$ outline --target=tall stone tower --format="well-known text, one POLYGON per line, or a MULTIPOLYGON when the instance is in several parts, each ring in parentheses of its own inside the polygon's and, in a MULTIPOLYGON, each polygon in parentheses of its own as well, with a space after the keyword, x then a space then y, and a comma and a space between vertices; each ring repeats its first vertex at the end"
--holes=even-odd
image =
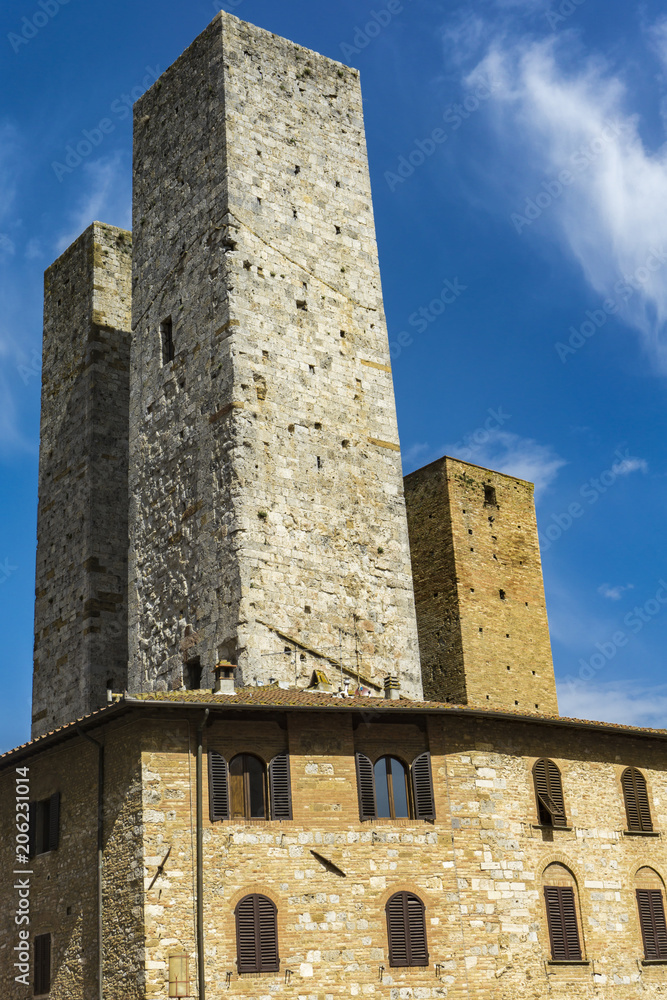
POLYGON ((127 536, 128 414, 131 308, 131 235, 121 230, 95 222, 45 273, 45 289, 35 621, 32 736, 36 736, 105 705, 107 684, 117 690, 127 687, 127 536))
POLYGON ((407 476, 405 482, 424 688, 428 698, 479 706, 558 714, 556 691, 543 584, 532 483, 449 458, 443 458, 407 476))
POLYGON ((387 674, 398 675, 405 695, 422 695, 396 416, 375 236, 358 72, 222 13, 135 106, 133 300, 133 330, 130 419, 130 502, 129 685, 132 691, 211 684, 216 661, 233 661, 239 684, 277 682, 304 687, 315 668, 335 680, 353 676, 377 691, 387 674))

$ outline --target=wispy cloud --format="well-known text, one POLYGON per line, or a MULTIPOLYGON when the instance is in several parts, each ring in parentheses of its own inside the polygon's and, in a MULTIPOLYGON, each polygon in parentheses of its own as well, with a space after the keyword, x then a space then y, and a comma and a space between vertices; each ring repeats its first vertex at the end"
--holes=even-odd
POLYGON ((615 601, 621 600, 622 594, 635 588, 633 584, 611 586, 607 583, 605 583, 598 587, 598 593, 605 598, 615 601))
POLYGON ((623 476, 628 475, 634 472, 639 471, 646 473, 648 470, 648 463, 643 459, 635 457, 629 457, 621 460, 613 465, 611 471, 617 476, 623 476))
MULTIPOLYGON (((546 211, 539 211, 539 233, 556 234, 568 252, 577 260, 588 283, 601 296, 618 301, 620 289, 630 286, 632 294, 620 295, 619 317, 640 334, 645 349, 660 370, 667 370, 667 145, 651 150, 641 141, 639 116, 632 114, 624 82, 601 57, 579 52, 576 33, 567 30, 540 41, 503 26, 485 46, 485 55, 466 79, 471 86, 480 78, 493 80, 494 94, 489 106, 495 110, 498 160, 506 160, 501 174, 509 178, 517 204, 507 205, 509 215, 520 210, 545 182, 554 181, 566 170, 574 176, 546 211)), ((667 18, 654 25, 650 43, 667 61, 667 18)), ((478 26, 474 37, 468 36, 472 46, 483 32, 478 26)))
POLYGON ((575 687, 562 682, 558 686, 559 711, 562 716, 654 728, 667 728, 667 684, 653 687, 637 687, 629 682, 611 683, 599 683, 579 684, 575 687))
POLYGON ((70 222, 67 229, 56 241, 56 251, 60 253, 64 250, 94 221, 100 221, 126 228, 131 228, 130 175, 130 168, 123 153, 118 151, 112 156, 85 163, 77 170, 82 183, 83 193, 70 217, 70 222))
MULTIPOLYGON (((558 456, 550 445, 543 445, 530 438, 526 438, 504 430, 491 430, 484 444, 476 452, 474 460, 475 464, 534 483, 536 498, 542 495, 554 481, 560 469, 566 464, 565 460, 558 456)), ((465 458, 470 449, 459 449, 455 446, 446 446, 444 452, 455 457, 465 458)))

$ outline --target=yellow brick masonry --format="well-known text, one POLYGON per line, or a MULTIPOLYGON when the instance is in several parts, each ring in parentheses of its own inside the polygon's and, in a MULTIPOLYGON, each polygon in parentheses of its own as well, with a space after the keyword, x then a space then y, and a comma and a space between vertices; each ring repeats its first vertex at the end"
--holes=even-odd
MULTIPOLYGON (((642 735, 632 730, 570 727, 547 719, 504 720, 480 712, 391 712, 370 699, 367 712, 351 712, 345 702, 330 710, 258 712, 247 706, 222 718, 213 708, 204 743, 231 758, 236 752, 256 752, 266 760, 286 749, 290 751, 294 815, 293 822, 209 823, 204 775, 204 912, 207 997, 270 998, 431 997, 531 1000, 548 996, 634 999, 640 995, 659 996, 667 992, 667 966, 644 966, 634 893, 634 872, 644 864, 667 876, 667 855, 662 835, 667 827, 667 747, 664 734, 642 735), (354 756, 359 749, 373 758, 390 751, 409 762, 426 748, 432 753, 437 821, 359 821, 354 756), (586 966, 550 966, 542 896, 542 871, 552 860, 568 866, 577 878, 586 966), (278 906, 281 967, 278 974, 240 978, 236 972, 234 906, 251 891, 266 893, 278 906), (403 888, 418 893, 425 902, 430 960, 428 969, 389 968, 384 908, 390 895, 403 888), (569 829, 539 829, 530 771, 535 758, 550 755, 561 768, 569 829), (643 768, 658 837, 628 836, 619 776, 627 764, 643 768), (321 864, 313 850, 334 864, 344 876, 321 864)), ((107 746, 107 801, 105 812, 105 996, 111 999, 166 997, 169 955, 188 953, 194 990, 196 982, 195 883, 195 736, 204 706, 178 709, 147 705, 137 720, 119 718, 94 732, 107 746)), ((50 750, 35 747, 29 762, 36 797, 62 791, 62 839, 59 850, 36 859, 32 900, 35 931, 54 934, 53 1000, 85 1000, 94 995, 95 936, 94 881, 96 751, 76 735, 50 750)), ((27 992, 14 984, 7 959, 15 939, 11 882, 12 812, 3 808, 0 943, 2 997, 19 1000, 27 992)), ((13 796, 14 764, 0 774, 3 804, 13 796)))

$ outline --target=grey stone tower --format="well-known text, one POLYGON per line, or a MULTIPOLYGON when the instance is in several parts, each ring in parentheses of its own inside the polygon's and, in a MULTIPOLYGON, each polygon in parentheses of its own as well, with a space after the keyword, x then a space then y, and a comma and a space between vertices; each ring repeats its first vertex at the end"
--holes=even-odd
POLYGON ((127 505, 128 415, 131 308, 131 235, 121 230, 95 223, 45 272, 45 292, 35 625, 32 736, 37 736, 104 705, 108 683, 116 690, 127 687, 127 505))
POLYGON ((376 245, 358 73, 222 12, 135 106, 133 298, 130 429, 129 687, 134 690, 211 684, 216 661, 232 660, 239 683, 306 684, 316 668, 334 679, 357 676, 377 693, 386 674, 398 675, 407 696, 422 695, 396 416, 376 245))

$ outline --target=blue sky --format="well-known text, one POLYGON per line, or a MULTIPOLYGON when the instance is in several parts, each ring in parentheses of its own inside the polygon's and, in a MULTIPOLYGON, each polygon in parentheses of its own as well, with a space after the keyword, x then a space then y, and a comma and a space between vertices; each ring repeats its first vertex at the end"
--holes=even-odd
MULTIPOLYGON (((335 4, 233 0, 225 8, 243 18, 361 69, 379 245, 406 473, 446 452, 535 481, 552 640, 562 714, 663 726, 667 723, 667 607, 665 415, 667 271, 667 19, 656 0, 638 4, 615 0, 476 0, 464 5, 426 0, 340 0, 335 4)), ((5 0, 0 13, 0 478, 0 608, 3 642, 0 750, 22 742, 29 734, 43 270, 94 219, 129 228, 131 177, 131 103, 210 21, 218 7, 207 0, 160 5, 154 0, 93 4, 78 0, 5 0), (67 148, 87 138, 101 139, 80 162, 66 160, 67 148), (112 123, 103 136, 95 131, 105 117, 112 123)))

